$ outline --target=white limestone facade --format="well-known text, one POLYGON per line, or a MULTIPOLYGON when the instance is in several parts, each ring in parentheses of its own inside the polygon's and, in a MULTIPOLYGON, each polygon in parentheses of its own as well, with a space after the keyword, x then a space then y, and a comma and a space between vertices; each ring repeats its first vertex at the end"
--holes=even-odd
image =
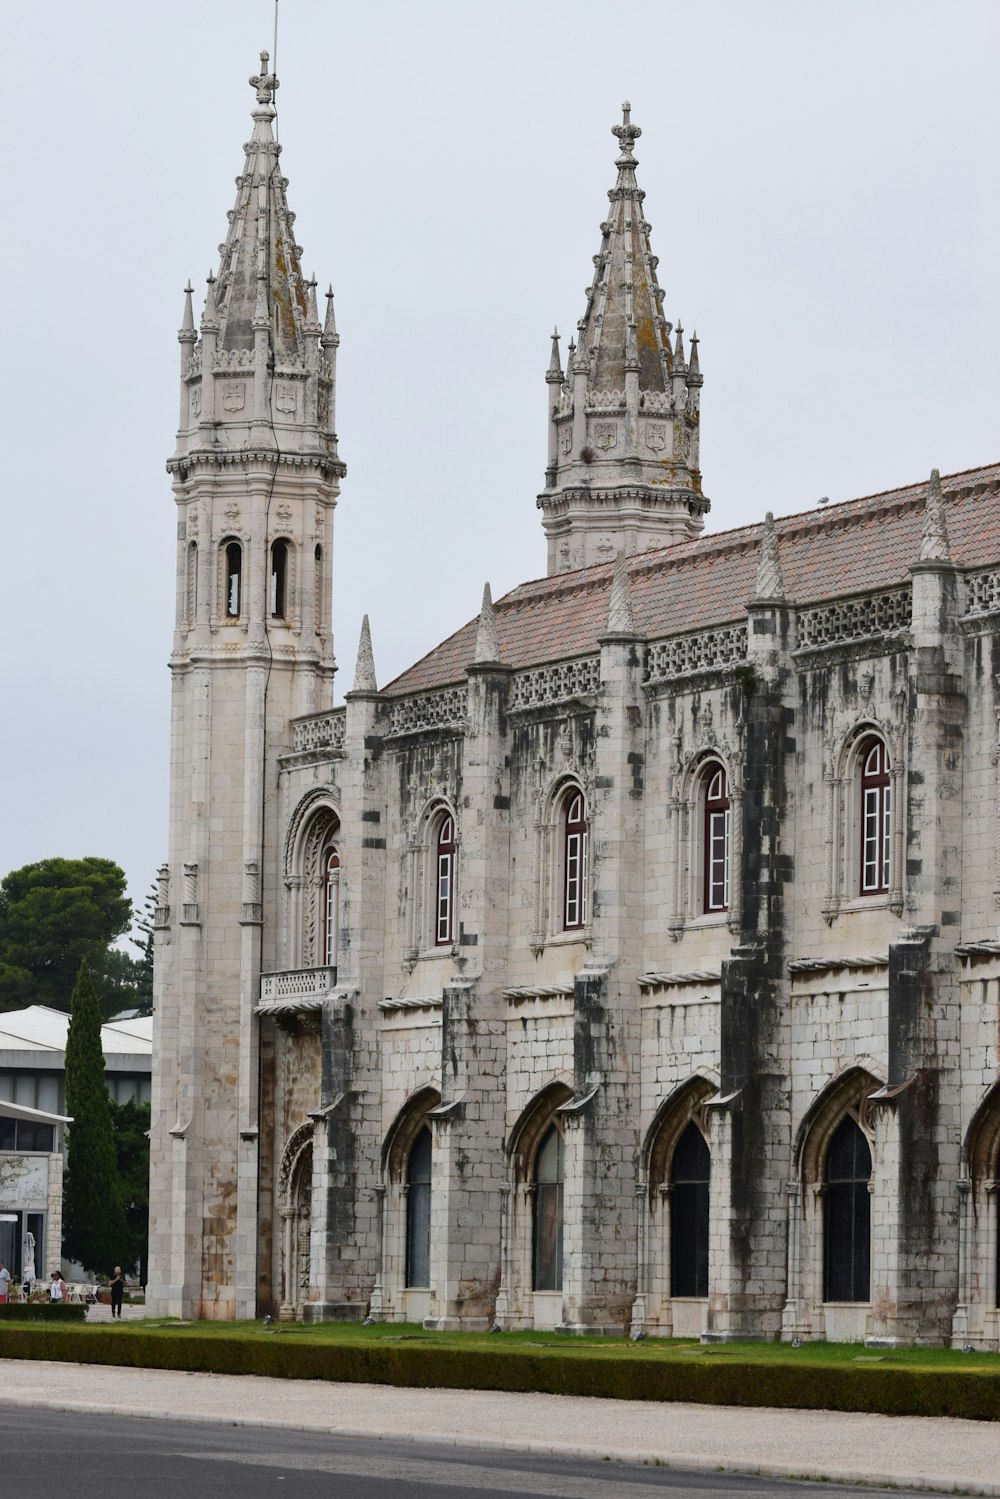
POLYGON ((550 439, 542 513, 549 574, 500 599, 394 682, 378 688, 367 620, 345 706, 333 708, 331 520, 342 473, 332 421, 335 330, 300 277, 270 126, 273 88, 265 61, 237 209, 199 331, 185 312, 182 426, 171 467, 179 515, 171 849, 158 916, 152 1302, 180 1315, 384 1318, 442 1328, 552 1328, 708 1338, 817 1338, 997 1347, 1000 1066, 1000 468, 974 470, 799 516, 705 537, 697 427, 702 371, 664 314, 626 108, 611 204, 573 362, 563 371, 555 343, 547 381, 550 439), (228 547, 242 548, 241 608, 230 614, 228 547), (274 544, 287 546, 277 584, 274 544))

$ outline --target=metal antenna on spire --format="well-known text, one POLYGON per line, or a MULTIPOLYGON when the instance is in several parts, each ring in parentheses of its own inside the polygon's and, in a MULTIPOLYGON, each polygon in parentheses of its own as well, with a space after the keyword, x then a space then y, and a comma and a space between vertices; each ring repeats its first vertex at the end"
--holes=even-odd
MULTIPOLYGON (((274 23, 273 54, 273 73, 277 77, 277 50, 278 28, 278 14, 279 0, 275 0, 274 23)), ((274 121, 274 133, 276 142, 279 137, 279 132, 277 108, 275 98, 274 103, 275 112, 274 121)))

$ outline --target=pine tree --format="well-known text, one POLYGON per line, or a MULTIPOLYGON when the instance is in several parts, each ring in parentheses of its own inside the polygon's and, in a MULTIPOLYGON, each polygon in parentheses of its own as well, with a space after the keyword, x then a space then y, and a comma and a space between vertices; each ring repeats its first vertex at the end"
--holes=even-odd
POLYGON ((109 1274, 127 1253, 128 1236, 116 1169, 116 1152, 101 1041, 101 1014, 94 984, 85 962, 81 966, 73 993, 65 1061, 66 1110, 72 1121, 68 1128, 66 1177, 64 1185, 63 1252, 67 1258, 77 1261, 92 1272, 109 1274))

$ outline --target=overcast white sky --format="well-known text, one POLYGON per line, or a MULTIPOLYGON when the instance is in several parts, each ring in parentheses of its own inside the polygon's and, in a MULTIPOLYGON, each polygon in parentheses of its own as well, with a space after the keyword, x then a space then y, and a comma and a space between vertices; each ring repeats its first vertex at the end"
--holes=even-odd
MULTIPOLYGON (((497 595, 546 568, 535 498, 544 478, 547 341, 554 321, 568 335, 582 312, 618 147, 609 132, 627 96, 643 133, 636 150, 668 316, 702 337, 702 463, 714 530, 857 495, 1000 459, 999 0, 634 0, 618 6, 584 0, 336 4, 329 0, 280 0, 278 125, 306 269, 336 288, 339 330, 338 429, 348 471, 337 515, 334 620, 341 692, 350 685, 361 614, 369 611, 381 683, 476 613, 486 577, 497 595)), ((168 657, 173 620, 174 506, 163 464, 175 441, 181 287, 216 266, 254 100, 247 81, 272 33, 275 0, 92 0, 3 7, 6 156, 3 527, 7 646, 0 665, 0 872, 51 855, 102 854, 122 863, 139 900, 166 853, 168 657)))

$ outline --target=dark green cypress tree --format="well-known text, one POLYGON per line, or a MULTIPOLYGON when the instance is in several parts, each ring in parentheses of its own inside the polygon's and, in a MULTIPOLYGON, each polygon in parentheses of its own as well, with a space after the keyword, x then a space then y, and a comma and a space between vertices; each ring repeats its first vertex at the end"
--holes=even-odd
POLYGON ((68 1127, 67 1162, 63 1204, 63 1254, 95 1273, 108 1274, 128 1257, 128 1236, 118 1183, 115 1143, 101 1041, 101 1015, 96 990, 86 964, 82 962, 73 993, 65 1059, 66 1112, 72 1121, 68 1127))

